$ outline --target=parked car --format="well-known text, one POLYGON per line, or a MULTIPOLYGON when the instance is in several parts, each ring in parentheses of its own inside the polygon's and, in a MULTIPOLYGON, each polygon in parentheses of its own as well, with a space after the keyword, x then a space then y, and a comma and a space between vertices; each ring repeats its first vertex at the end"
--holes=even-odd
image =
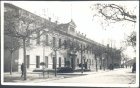
POLYGON ((59 67, 61 68, 57 68, 57 73, 70 73, 74 72, 72 68, 70 67, 59 67))

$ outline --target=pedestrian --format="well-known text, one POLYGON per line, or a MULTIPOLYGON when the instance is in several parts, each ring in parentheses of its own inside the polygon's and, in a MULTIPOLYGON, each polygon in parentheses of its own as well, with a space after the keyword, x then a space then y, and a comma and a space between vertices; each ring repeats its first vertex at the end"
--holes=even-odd
POLYGON ((23 77, 24 73, 24 63, 22 63, 21 66, 21 77, 23 77))
POLYGON ((136 70, 136 63, 134 63, 132 67, 132 72, 133 74, 136 70))

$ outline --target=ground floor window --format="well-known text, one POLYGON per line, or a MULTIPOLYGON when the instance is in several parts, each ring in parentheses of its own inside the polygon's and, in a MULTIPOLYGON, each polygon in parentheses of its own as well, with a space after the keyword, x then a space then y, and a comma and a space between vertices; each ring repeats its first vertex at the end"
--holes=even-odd
POLYGON ((53 69, 55 69, 56 63, 55 64, 56 58, 57 57, 53 57, 53 62, 52 60, 53 64, 52 68, 53 66, 53 69))
POLYGON ((59 57, 59 67, 61 67, 61 57, 59 57))
POLYGON ((28 55, 26 55, 27 61, 27 68, 29 68, 30 64, 30 56, 28 55))
POLYGON ((66 58, 64 58, 64 66, 66 66, 66 58))
POLYGON ((79 65, 79 59, 77 57, 77 65, 79 65))
POLYGON ((48 67, 48 56, 45 56, 45 63, 47 69, 48 67))
POLYGON ((36 56, 36 68, 39 68, 40 66, 40 56, 36 56))

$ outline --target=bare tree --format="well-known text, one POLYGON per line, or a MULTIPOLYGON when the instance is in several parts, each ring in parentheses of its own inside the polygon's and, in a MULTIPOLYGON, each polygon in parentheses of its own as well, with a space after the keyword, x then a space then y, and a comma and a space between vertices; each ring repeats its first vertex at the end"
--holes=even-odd
MULTIPOLYGON (((34 39, 38 38, 40 36, 35 36, 35 34, 42 31, 43 30, 47 27, 45 20, 41 19, 39 19, 41 18, 28 12, 23 10, 18 11, 20 12, 14 10, 12 11, 8 11, 4 13, 4 34, 9 36, 17 38, 21 41, 22 41, 24 57, 24 80, 28 79, 27 78, 26 75, 26 41, 31 38, 34 39)), ((40 35, 41 35, 44 33, 42 32, 40 35)))
POLYGON ((127 41, 126 39, 128 45, 132 46, 136 52, 136 50, 135 47, 136 49, 136 32, 134 30, 129 37, 128 35, 127 41))
MULTIPOLYGON (((136 21, 137 17, 135 12, 134 14, 134 12, 136 8, 136 6, 133 8, 129 9, 126 7, 124 6, 126 5, 123 6, 115 4, 102 4, 99 3, 95 4, 90 7, 93 12, 93 18, 100 17, 98 18, 102 18, 101 20, 103 21, 100 21, 102 26, 103 26, 103 29, 106 29, 106 27, 113 23, 122 22, 123 22, 125 23, 120 23, 123 25, 121 26, 128 24, 124 22, 125 21, 130 22, 135 25, 131 25, 134 26, 135 26, 136 21)), ((135 32, 131 32, 133 33, 129 36, 128 37, 127 41, 126 39, 127 43, 127 44, 132 45, 130 46, 135 47, 136 43, 136 34, 135 32)), ((132 31, 134 29, 133 27, 132 31)))
POLYGON ((136 15, 133 13, 131 13, 128 11, 123 7, 119 5, 115 4, 96 4, 90 8, 93 10, 96 9, 98 13, 94 14, 95 17, 97 14, 101 14, 106 20, 110 20, 118 22, 121 21, 126 21, 124 20, 136 23, 136 15))
POLYGON ((10 51, 11 55, 11 59, 9 60, 11 60, 10 65, 10 73, 12 76, 12 72, 13 62, 14 58, 13 60, 13 52, 14 52, 20 48, 21 47, 20 43, 17 38, 12 37, 10 36, 11 37, 6 36, 4 36, 9 38, 9 40, 7 40, 5 39, 4 43, 4 47, 5 51, 6 49, 10 51))
MULTIPOLYGON (((96 63, 96 71, 98 71, 98 66, 97 68, 98 64, 97 61, 97 57, 100 57, 101 57, 105 50, 106 49, 102 49, 104 48, 98 45, 93 45, 92 50, 94 54, 96 63)), ((102 58, 100 58, 100 59, 101 59, 102 58)))

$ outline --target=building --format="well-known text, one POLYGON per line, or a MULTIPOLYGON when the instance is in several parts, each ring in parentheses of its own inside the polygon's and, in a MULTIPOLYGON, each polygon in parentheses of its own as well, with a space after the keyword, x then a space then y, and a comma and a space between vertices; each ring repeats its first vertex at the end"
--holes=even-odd
MULTIPOLYGON (((108 51, 108 56, 107 58, 106 52, 107 46, 102 45, 90 39, 89 39, 85 37, 87 36, 82 33, 78 32, 76 32, 75 27, 76 29, 76 25, 73 20, 67 23, 62 24, 58 24, 58 22, 53 22, 52 23, 51 18, 47 19, 43 18, 25 10, 11 4, 6 3, 4 4, 5 24, 4 29, 5 33, 4 38, 5 36, 5 44, 7 44, 6 40, 7 42, 14 40, 12 39, 10 40, 11 36, 7 35, 6 34, 8 29, 8 31, 15 30, 12 35, 16 35, 21 34, 23 37, 23 35, 27 35, 26 48, 27 70, 28 71, 33 71, 34 69, 41 68, 40 63, 43 62, 46 64, 46 68, 53 69, 55 69, 55 65, 57 67, 63 67, 67 66, 73 68, 74 70, 77 69, 81 69, 80 65, 81 63, 86 64, 87 62, 87 67, 83 68, 85 69, 89 69, 94 70, 98 69, 107 68, 110 63, 111 65, 111 59, 106 59, 110 56, 108 51), (9 24, 8 17, 11 19, 11 17, 9 17, 13 13, 12 18, 14 19, 10 22, 14 23, 14 27, 9 24), (29 34, 34 30, 38 28, 41 28, 37 30, 34 32, 36 33, 32 33, 32 35, 28 36, 28 32, 29 34), (32 36, 36 36, 36 38, 35 39, 29 38, 32 36), (26 22, 32 24, 25 25, 26 22), (27 31, 25 30, 26 26, 28 27, 27 31), (33 21, 35 22, 31 23, 31 20, 33 21), (17 30, 21 30, 22 31, 17 31, 17 30), (20 20, 16 20, 19 19, 20 17, 20 20), (23 20, 24 17, 24 22, 23 20), (11 26, 10 28, 8 27, 11 26), (17 34, 14 33, 16 32, 17 34)), ((23 48, 21 43, 21 47, 12 52, 14 53, 10 53, 7 48, 4 48, 4 64, 5 72, 9 70, 10 66, 11 65, 6 63, 12 62, 14 71, 20 71, 20 66, 24 61, 23 54, 23 48), (11 61, 10 56, 14 56, 12 60, 11 61)), ((112 60, 114 60, 118 65, 120 63, 120 59, 118 56, 117 58, 112 60)), ((19 39, 19 40, 16 41, 20 43, 23 41, 19 39)), ((110 49, 115 52, 118 50, 116 50, 110 49)))

